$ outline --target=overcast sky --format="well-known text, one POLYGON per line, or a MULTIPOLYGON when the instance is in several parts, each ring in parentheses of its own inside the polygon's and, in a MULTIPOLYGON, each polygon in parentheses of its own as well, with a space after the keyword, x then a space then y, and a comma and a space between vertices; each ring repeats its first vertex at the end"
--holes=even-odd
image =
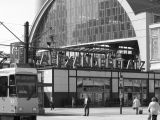
MULTIPOLYGON (((0 22, 3 22, 5 26, 6 26, 17 36, 23 41, 24 29, 24 24, 27 20, 31 26, 36 15, 36 0, 0 0, 0 22)), ((7 30, 0 24, 0 44, 10 45, 8 44, 15 42, 19 42, 19 40, 17 39, 7 30)), ((0 51, 6 51, 4 52, 9 53, 10 51, 10 47, 5 47, 1 45, 0 46, 0 51)))

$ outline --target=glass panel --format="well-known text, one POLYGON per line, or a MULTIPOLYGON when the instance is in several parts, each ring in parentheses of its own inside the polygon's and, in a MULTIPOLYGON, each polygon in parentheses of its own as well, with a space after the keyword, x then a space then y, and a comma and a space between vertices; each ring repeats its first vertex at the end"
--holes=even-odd
POLYGON ((37 95, 36 84, 37 80, 36 82, 36 76, 34 75, 16 75, 17 87, 17 91, 18 97, 24 97, 28 99, 33 98, 31 97, 36 97, 37 95))
POLYGON ((133 83, 133 92, 141 92, 141 80, 134 80, 133 83))
POLYGON ((8 83, 8 77, 6 76, 0 76, 0 97, 7 97, 7 93, 8 83))
POLYGON ((37 78, 37 76, 35 75, 16 75, 16 81, 25 81, 32 82, 36 82, 37 78))
POLYGON ((155 85, 154 80, 149 80, 149 91, 150 93, 154 93, 154 83, 155 85))
MULTIPOLYGON (((134 31, 134 29, 131 30, 132 26, 132 24, 127 14, 121 5, 117 0, 70 0, 64 1, 60 0, 62 1, 56 1, 49 7, 48 8, 40 21, 39 25, 37 28, 36 33, 33 38, 35 46, 43 47, 47 47, 46 41, 51 41, 51 46, 55 46, 56 43, 56 47, 69 45, 74 44, 72 45, 91 42, 95 41, 95 39, 93 41, 92 38, 96 35, 91 32, 87 35, 83 35, 84 31, 88 26, 90 31, 92 31, 94 25, 98 30, 100 24, 103 28, 103 26, 110 25, 111 27, 116 29, 107 29, 110 31, 106 31, 110 34, 114 31, 119 30, 115 28, 115 27, 117 23, 121 24, 121 30, 125 30, 124 31, 126 35, 118 35, 118 33, 114 33, 114 36, 110 39, 116 39, 129 37, 133 37, 135 36, 134 31), (54 38, 53 40, 49 40, 51 35, 55 37, 54 38), (85 25, 88 25, 84 28, 84 27, 85 25), (132 31, 127 31, 130 30, 132 31), (90 40, 87 39, 89 38, 90 40)), ((96 37, 96 41, 100 41, 109 39, 111 38, 104 39, 107 37, 96 37)), ((102 36, 103 32, 95 32, 98 36, 102 36)))
POLYGON ((154 15, 154 23, 156 23, 160 22, 160 16, 156 15, 154 15))
POLYGON ((36 97, 36 84, 33 82, 29 82, 25 81, 27 82, 18 81, 17 84, 17 89, 18 97, 27 97, 29 99, 32 97, 36 97))
POLYGON ((152 46, 151 53, 152 59, 158 59, 159 58, 158 55, 158 36, 156 37, 152 37, 152 46))
POLYGON ((16 96, 16 90, 15 79, 15 75, 10 75, 9 80, 9 96, 16 96))
POLYGON ((14 86, 10 86, 9 89, 9 96, 12 97, 16 96, 16 87, 14 86))
POLYGON ((14 75, 10 75, 9 81, 9 85, 15 85, 15 76, 14 75))
POLYGON ((155 80, 155 95, 158 99, 160 102, 160 80, 155 80))
POLYGON ((131 106, 132 104, 133 98, 138 97, 140 100, 142 105, 146 105, 147 104, 146 97, 146 80, 129 79, 128 79, 124 79, 124 94, 123 92, 124 96, 124 105, 127 106, 131 106))
POLYGON ((91 99, 91 104, 95 106, 105 106, 103 105, 109 102, 107 102, 110 98, 110 79, 100 78, 78 78, 77 83, 77 84, 78 100, 82 102, 83 100, 83 98, 87 93, 91 99))

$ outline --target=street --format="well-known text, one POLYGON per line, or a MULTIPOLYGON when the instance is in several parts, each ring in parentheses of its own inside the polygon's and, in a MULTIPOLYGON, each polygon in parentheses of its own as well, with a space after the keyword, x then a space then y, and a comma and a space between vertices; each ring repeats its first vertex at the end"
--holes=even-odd
MULTIPOLYGON (((147 120, 148 115, 147 111, 147 107, 143 108, 143 114, 135 115, 135 110, 134 110, 130 107, 126 107, 122 109, 122 114, 120 114, 120 109, 118 107, 114 107, 112 108, 90 108, 90 116, 83 116, 84 111, 83 108, 55 108, 55 109, 51 111, 49 108, 45 109, 45 115, 38 115, 37 120, 85 120, 83 119, 92 120, 147 120)), ((158 119, 160 119, 160 116, 158 116, 158 119)))

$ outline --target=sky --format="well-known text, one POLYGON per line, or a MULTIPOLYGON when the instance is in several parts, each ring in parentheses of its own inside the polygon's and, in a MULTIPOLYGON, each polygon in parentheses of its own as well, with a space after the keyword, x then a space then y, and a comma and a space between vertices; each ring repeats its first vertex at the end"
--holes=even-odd
MULTIPOLYGON (((4 22, 2 23, 13 32, 20 40, 24 41, 24 25, 27 20, 29 23, 29 25, 32 25, 36 15, 36 0, 0 0, 0 22, 4 22)), ((6 53, 10 53, 10 47, 8 46, 3 46, 2 44, 6 45, 10 45, 10 43, 17 42, 19 42, 19 40, 14 36, 4 27, 0 24, 0 51, 4 51, 6 53)))

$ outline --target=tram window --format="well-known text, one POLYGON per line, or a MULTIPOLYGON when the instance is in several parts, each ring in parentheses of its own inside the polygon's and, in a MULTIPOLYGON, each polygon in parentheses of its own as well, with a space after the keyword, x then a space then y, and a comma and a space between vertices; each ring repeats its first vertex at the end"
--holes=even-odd
POLYGON ((10 86, 9 89, 9 96, 12 96, 10 97, 15 96, 16 96, 16 87, 14 86, 10 86))
POLYGON ((36 86, 34 82, 33 83, 31 82, 19 82, 18 80, 17 85, 17 91, 18 97, 27 97, 27 99, 33 98, 36 97, 37 93, 36 95, 36 86))
POLYGON ((8 83, 8 77, 6 76, 0 76, 0 97, 7 97, 7 93, 8 83))
POLYGON ((15 76, 14 75, 10 75, 9 80, 9 96, 16 96, 16 91, 15 80, 15 76))
POLYGON ((15 85, 15 76, 14 75, 10 75, 9 80, 9 84, 11 85, 15 85))
POLYGON ((17 89, 16 88, 17 96, 21 98, 24 97, 25 97, 29 100, 31 98, 33 98, 37 96, 36 84, 37 80, 37 76, 35 75, 16 75, 16 79, 15 77, 16 81, 17 89))

